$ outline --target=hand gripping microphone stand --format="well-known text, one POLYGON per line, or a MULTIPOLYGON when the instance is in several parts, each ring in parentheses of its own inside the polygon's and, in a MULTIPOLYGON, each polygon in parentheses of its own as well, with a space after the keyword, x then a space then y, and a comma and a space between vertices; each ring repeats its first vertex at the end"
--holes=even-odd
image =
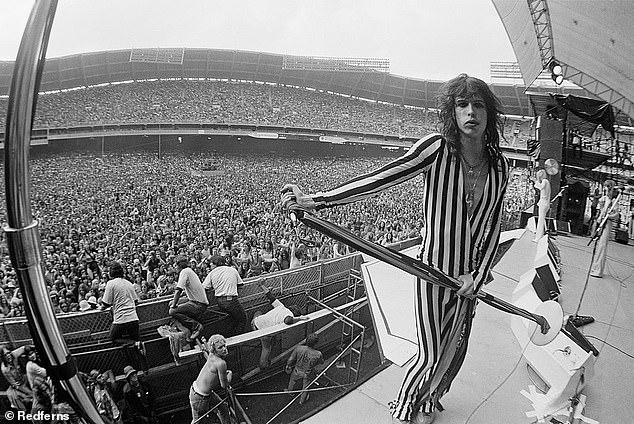
MULTIPOLYGON (((330 222, 317 217, 293 202, 286 204, 293 222, 301 221, 305 225, 373 257, 398 268, 427 282, 457 291, 461 286, 457 281, 434 268, 399 252, 363 239, 344 229, 330 222)), ((529 327, 532 342, 537 345, 544 345, 550 343, 562 329, 563 319, 563 313, 560 306, 554 301, 544 302, 538 310, 547 315, 550 321, 542 315, 530 312, 500 299, 481 290, 476 293, 477 298, 502 311, 520 316, 536 323, 529 327), (540 332, 536 331, 535 324, 539 326, 540 332)))

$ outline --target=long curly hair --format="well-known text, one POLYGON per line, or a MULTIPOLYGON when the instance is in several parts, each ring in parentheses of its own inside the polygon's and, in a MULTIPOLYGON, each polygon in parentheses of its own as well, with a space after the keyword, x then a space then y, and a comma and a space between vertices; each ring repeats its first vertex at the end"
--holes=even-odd
POLYGON ((500 136, 503 132, 503 114, 501 102, 484 81, 463 73, 442 84, 436 96, 439 112, 439 131, 447 141, 450 151, 454 154, 460 154, 460 134, 455 115, 456 98, 470 99, 476 95, 480 96, 484 101, 487 112, 487 123, 484 135, 485 149, 495 168, 502 154, 499 146, 500 136))

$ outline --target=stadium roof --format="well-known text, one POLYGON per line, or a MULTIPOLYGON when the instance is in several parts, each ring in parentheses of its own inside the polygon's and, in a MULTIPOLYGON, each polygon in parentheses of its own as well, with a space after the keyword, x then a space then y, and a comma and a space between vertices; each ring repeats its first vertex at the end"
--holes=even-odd
MULTIPOLYGON (((256 81, 304 87, 388 103, 419 107, 435 107, 435 95, 441 82, 404 77, 384 72, 360 72, 295 70, 283 69, 283 55, 258 52, 212 49, 147 49, 143 52, 136 49, 94 52, 47 59, 39 91, 52 91, 124 81, 134 80, 178 78, 203 78, 256 81)), ((495 84, 491 87, 503 102, 505 114, 531 116, 532 112, 525 87, 520 85, 495 84)), ((0 62, 0 95, 8 95, 13 69, 13 62, 0 62)), ((558 93, 584 95, 583 91, 577 88, 561 87, 554 90, 558 93)), ((532 91, 547 91, 535 87, 532 91)))
POLYGON ((572 82, 615 107, 634 120, 634 18, 634 3, 630 0, 574 1, 564 0, 493 0, 514 49, 526 86, 530 86, 542 71, 549 68, 551 60, 562 65, 564 78, 572 82))

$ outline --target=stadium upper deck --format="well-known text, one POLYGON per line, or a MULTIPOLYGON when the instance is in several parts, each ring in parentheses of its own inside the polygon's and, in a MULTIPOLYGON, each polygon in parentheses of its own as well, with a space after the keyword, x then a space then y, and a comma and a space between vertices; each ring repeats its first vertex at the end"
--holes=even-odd
MULTIPOLYGON (((47 59, 41 83, 40 90, 45 92, 121 81, 178 78, 199 78, 256 81, 310 88, 371 100, 406 106, 423 107, 435 107, 434 97, 441 82, 411 78, 388 73, 371 71, 359 72, 296 70, 284 69, 283 63, 284 55, 268 53, 232 50, 187 48, 183 49, 134 49, 94 52, 47 59)), ((525 116, 533 115, 523 85, 492 84, 493 90, 500 98, 507 114, 525 116)), ((13 62, 0 62, 0 96, 8 96, 13 70, 13 62)), ((590 95, 581 89, 560 87, 556 89, 560 94, 590 95)))

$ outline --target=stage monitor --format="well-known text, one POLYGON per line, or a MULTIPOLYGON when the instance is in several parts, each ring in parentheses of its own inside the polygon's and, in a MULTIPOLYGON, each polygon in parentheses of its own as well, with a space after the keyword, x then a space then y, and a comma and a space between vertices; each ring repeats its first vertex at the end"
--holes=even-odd
MULTIPOLYGON (((519 343, 519 348, 529 365, 547 386, 546 393, 535 396, 527 396, 533 403, 534 409, 543 416, 549 415, 569 404, 569 399, 578 393, 592 377, 594 373, 595 352, 592 345, 570 324, 563 323, 562 331, 558 334, 553 341, 545 345, 536 345, 531 342, 528 331, 529 321, 518 316, 511 316, 511 327, 514 334, 519 343)), ((531 270, 521 276, 518 285, 513 293, 513 305, 535 313, 541 303, 539 296, 535 289, 535 272, 531 270)))
POLYGON ((560 290, 557 283, 554 278, 551 270, 548 265, 543 265, 535 269, 536 273, 532 283, 532 285, 539 298, 543 301, 552 300, 558 300, 560 294, 560 290))

